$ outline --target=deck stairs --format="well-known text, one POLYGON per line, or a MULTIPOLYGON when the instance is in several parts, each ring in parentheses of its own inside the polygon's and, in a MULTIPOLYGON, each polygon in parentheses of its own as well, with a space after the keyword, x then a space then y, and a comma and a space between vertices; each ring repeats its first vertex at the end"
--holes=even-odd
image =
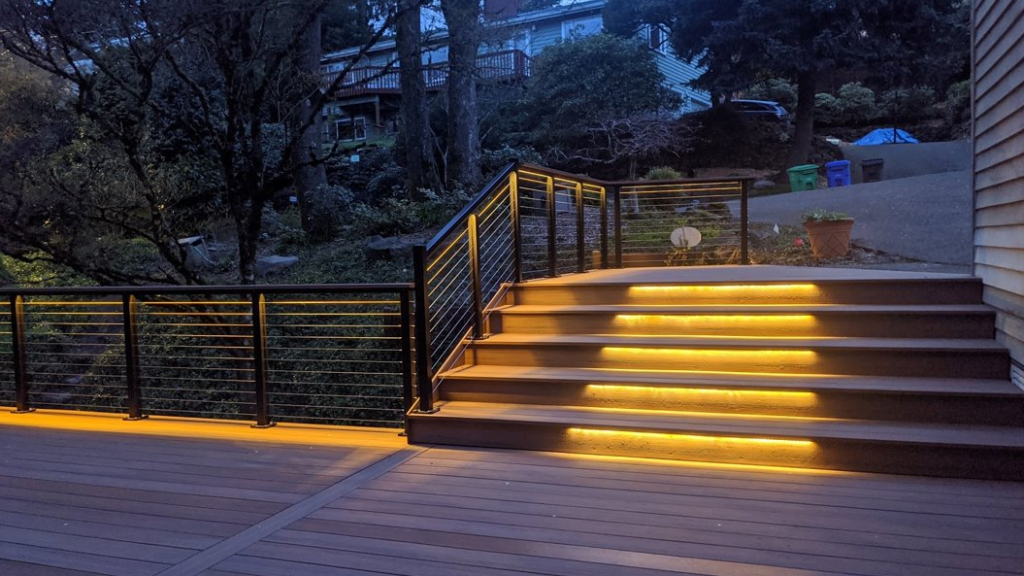
POLYGON ((1024 393, 1009 381, 1009 353, 993 339, 995 316, 981 301, 981 281, 964 276, 769 267, 721 267, 714 269, 661 269, 605 271, 519 284, 510 289, 505 303, 490 314, 488 338, 471 342, 460 365, 441 376, 436 414, 411 414, 408 432, 413 442, 741 464, 997 479, 1024 479, 1024 393))

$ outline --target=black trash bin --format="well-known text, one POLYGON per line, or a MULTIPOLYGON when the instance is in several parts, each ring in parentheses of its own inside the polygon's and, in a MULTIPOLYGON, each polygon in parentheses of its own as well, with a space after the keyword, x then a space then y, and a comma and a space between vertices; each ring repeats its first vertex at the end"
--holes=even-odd
POLYGON ((869 159, 863 160, 861 164, 862 170, 862 178, 864 183, 878 182, 884 179, 884 159, 869 159))

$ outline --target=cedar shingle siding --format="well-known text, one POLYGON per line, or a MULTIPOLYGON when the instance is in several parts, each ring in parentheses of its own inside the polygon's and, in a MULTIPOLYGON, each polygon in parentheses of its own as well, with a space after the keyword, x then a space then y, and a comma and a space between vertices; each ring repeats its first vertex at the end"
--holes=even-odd
POLYGON ((1000 311, 997 323, 997 338, 1011 349, 1015 364, 1015 381, 1024 386, 1024 103, 1024 0, 976 0, 974 8, 974 97, 975 273, 985 281, 985 301, 1000 311))

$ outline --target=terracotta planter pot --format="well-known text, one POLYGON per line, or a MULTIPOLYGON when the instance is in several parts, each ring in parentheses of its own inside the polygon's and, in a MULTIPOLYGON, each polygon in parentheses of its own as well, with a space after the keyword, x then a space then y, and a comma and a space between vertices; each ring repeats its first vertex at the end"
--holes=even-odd
POLYGON ((844 256, 848 253, 850 245, 850 238, 854 222, 853 218, 844 220, 804 222, 804 226, 809 235, 814 258, 832 258, 844 256))

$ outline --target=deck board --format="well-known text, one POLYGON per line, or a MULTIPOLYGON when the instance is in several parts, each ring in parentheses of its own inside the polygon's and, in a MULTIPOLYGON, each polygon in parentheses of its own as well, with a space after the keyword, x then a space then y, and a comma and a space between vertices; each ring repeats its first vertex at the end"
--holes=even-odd
POLYGON ((964 576, 1024 573, 1024 483, 978 481, 491 450, 433 447, 420 452, 404 450, 403 440, 359 433, 345 441, 313 434, 286 431, 274 442, 260 431, 217 429, 212 435, 130 434, 110 422, 75 429, 66 418, 60 427, 5 426, 0 413, 0 573, 4 576, 155 576, 159 574, 222 576, 507 576, 533 574, 576 576, 805 576, 821 574, 964 576))

